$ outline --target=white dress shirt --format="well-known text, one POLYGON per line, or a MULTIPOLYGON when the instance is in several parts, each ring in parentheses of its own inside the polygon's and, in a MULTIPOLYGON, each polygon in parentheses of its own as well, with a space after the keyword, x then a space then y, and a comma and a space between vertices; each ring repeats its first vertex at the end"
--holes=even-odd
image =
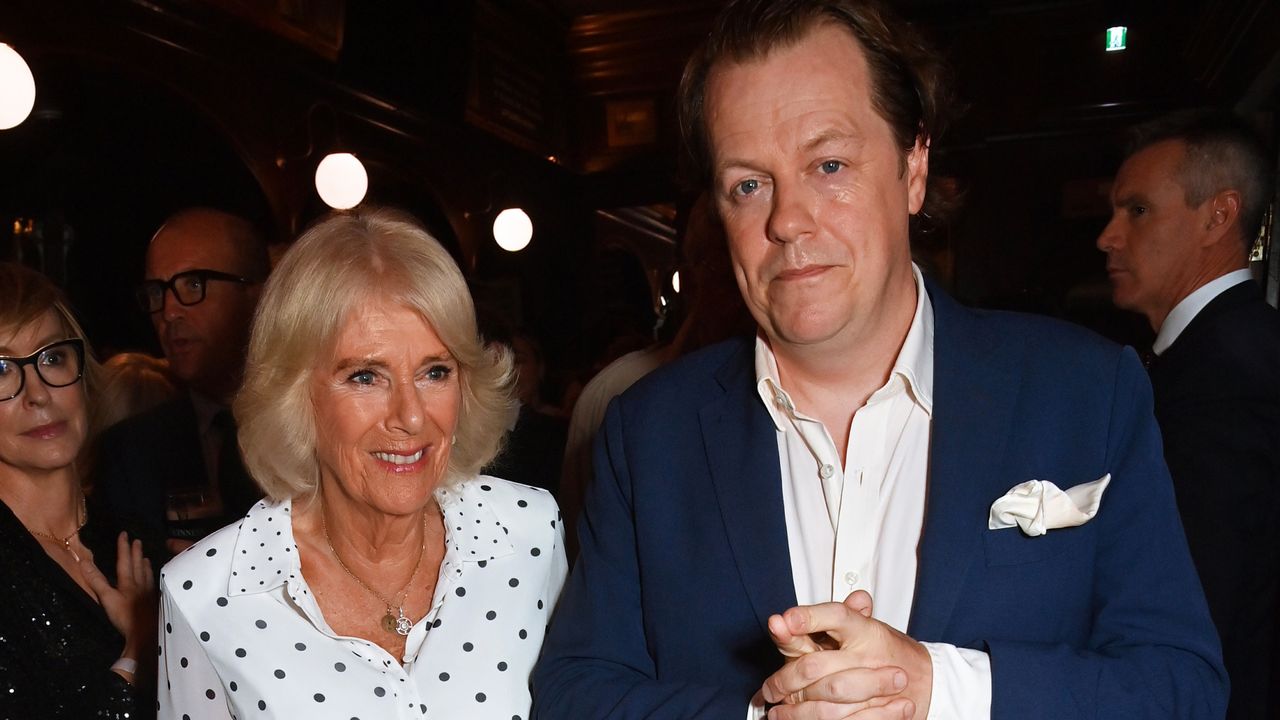
POLYGON ((567 571, 557 505, 548 492, 482 475, 435 494, 445 519, 446 547, 429 613, 413 623, 402 658, 395 658, 370 640, 337 635, 326 622, 302 572, 291 525, 291 502, 258 502, 242 521, 214 533, 167 564, 163 570, 159 671, 159 718, 281 718, 315 720, 361 718, 529 718, 529 676, 567 571))
POLYGON ((1154 354, 1160 355, 1171 346, 1185 329, 1204 308, 1221 293, 1241 283, 1253 281, 1252 273, 1247 267, 1227 273, 1201 286, 1187 296, 1172 309, 1161 326, 1152 347, 1154 354))
MULTIPOLYGON (((854 414, 843 458, 824 424, 797 409, 780 381, 775 357, 763 335, 756 339, 757 388, 776 428, 786 527, 796 595, 800 605, 843 601, 853 590, 866 590, 873 598, 873 617, 906 633, 915 591, 918 546, 923 526, 927 485, 933 378, 933 311, 918 267, 912 266, 918 296, 916 311, 889 378, 854 414)), ((942 643, 924 643, 933 661, 933 681, 929 720, 989 718, 991 698, 990 658, 986 653, 942 643)), ((763 708, 755 707, 749 718, 763 717, 763 708)))

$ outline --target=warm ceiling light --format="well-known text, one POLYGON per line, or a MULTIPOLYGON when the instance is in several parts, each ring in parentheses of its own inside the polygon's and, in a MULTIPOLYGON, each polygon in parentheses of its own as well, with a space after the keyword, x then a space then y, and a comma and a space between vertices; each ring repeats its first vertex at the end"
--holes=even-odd
POLYGON ((7 44, 0 43, 0 130, 6 130, 17 126, 28 117, 34 105, 36 91, 34 78, 28 65, 17 51, 7 44))
POLYGON ((498 214, 493 224, 493 234, 498 245, 503 249, 510 252, 518 252, 528 246, 533 233, 532 221, 526 212, 519 208, 507 208, 498 214))
POLYGON ((316 190, 323 201, 332 208, 339 210, 346 210, 356 206, 364 199, 368 188, 368 175, 362 163, 351 153, 332 153, 323 158, 317 167, 315 177, 316 190))
POLYGON ((671 283, 673 291, 678 294, 681 290, 680 283, 680 276, 679 271, 674 271, 671 278, 671 283))

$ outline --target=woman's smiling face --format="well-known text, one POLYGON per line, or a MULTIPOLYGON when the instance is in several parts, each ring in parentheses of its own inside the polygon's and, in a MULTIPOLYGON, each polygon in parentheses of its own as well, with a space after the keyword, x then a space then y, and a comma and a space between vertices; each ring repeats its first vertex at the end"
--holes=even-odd
POLYGON ((337 492, 372 509, 390 515, 408 515, 425 507, 446 474, 461 401, 461 388, 458 365, 429 323, 412 309, 383 299, 355 308, 339 332, 328 355, 323 355, 311 375, 311 396, 315 413, 318 459, 322 487, 326 493, 337 492))

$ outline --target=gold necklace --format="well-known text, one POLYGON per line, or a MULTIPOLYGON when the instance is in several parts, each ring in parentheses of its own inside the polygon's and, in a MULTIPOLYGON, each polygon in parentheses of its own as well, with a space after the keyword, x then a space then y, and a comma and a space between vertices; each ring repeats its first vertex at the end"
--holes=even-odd
POLYGON ((334 547, 327 531, 327 524, 323 511, 321 511, 322 533, 331 552, 344 572, 363 588, 377 598, 386 608, 386 612, 381 621, 382 628, 388 632, 393 631, 402 636, 407 636, 413 625, 403 612, 403 603, 404 597, 418 575, 424 557, 427 544, 427 519, 424 513, 423 526, 423 542, 414 571, 407 583, 392 597, 402 599, 399 603, 390 600, 364 582, 348 568, 334 547))
POLYGON ((78 525, 74 531, 65 537, 60 537, 50 533, 43 532, 36 530, 29 530, 35 535, 43 537, 54 541, 62 545, 64 549, 72 555, 76 562, 80 562, 81 558, 71 546, 71 540, 77 536, 87 523, 87 510, 85 496, 81 494, 79 511, 77 519, 78 525))

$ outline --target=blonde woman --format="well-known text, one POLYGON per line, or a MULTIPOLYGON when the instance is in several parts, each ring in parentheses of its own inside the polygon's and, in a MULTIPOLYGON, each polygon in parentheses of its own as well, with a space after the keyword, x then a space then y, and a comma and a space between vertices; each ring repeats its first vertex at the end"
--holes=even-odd
POLYGON ((89 401, 97 370, 87 341, 58 290, 45 277, 20 265, 0 262, 0 597, 0 718, 137 718, 155 711, 148 682, 154 650, 156 604, 153 573, 138 541, 131 542, 85 495, 77 459, 89 436, 89 401))
POLYGON ((268 496, 240 522, 209 536, 166 566, 162 579, 160 714, 164 718, 301 717, 528 718, 528 678, 566 572, 558 507, 547 492, 476 474, 496 453, 512 415, 510 358, 479 342, 471 298, 459 270, 443 247, 410 220, 386 210, 334 216, 307 231, 286 254, 267 284, 252 331, 244 386, 234 403, 246 465, 268 496))

